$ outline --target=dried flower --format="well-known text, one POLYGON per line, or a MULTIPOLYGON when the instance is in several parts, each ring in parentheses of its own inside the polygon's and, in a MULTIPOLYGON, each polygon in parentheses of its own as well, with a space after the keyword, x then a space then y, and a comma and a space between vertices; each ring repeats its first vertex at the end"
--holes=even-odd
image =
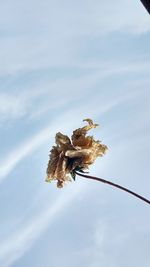
POLYGON ((89 130, 98 126, 98 124, 93 124, 93 121, 90 119, 84 119, 89 124, 79 129, 74 130, 71 139, 67 136, 59 132, 56 135, 55 140, 56 144, 50 152, 50 158, 48 164, 46 182, 50 182, 53 180, 57 180, 57 187, 61 189, 66 181, 71 181, 70 174, 75 181, 75 173, 77 170, 83 172, 88 169, 89 165, 93 164, 97 157, 103 156, 107 149, 107 146, 103 144, 99 141, 94 140, 93 136, 85 136, 89 130))

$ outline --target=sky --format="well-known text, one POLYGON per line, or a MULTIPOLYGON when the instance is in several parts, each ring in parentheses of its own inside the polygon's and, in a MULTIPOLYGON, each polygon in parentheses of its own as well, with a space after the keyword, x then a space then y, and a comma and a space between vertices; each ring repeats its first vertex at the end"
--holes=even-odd
POLYGON ((66 0, 45 1, 33 0, 19 1, 1 0, 0 5, 0 150, 0 267, 64 267, 68 266, 77 267, 128 267, 132 266, 141 267, 149 267, 150 257, 149 253, 150 241, 150 210, 147 204, 126 193, 97 182, 77 177, 76 181, 68 183, 63 189, 57 189, 55 181, 50 184, 45 182, 46 172, 50 149, 54 145, 56 132, 61 132, 70 136, 73 130, 84 125, 83 119, 90 118, 101 126, 90 133, 109 147, 108 151, 103 158, 98 158, 90 168, 90 174, 107 179, 126 187, 150 199, 149 159, 150 141, 150 63, 149 59, 150 55, 149 45, 150 39, 150 21, 149 16, 140 1, 118 0, 113 1, 95 0, 70 1, 66 0))

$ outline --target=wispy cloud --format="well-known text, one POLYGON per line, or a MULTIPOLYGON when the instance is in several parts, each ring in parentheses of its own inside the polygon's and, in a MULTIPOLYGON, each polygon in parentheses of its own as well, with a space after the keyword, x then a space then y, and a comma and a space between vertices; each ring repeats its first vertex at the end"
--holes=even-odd
MULTIPOLYGON (((39 172, 39 168, 28 168, 28 155, 32 159, 34 151, 43 167, 43 147, 49 149, 53 143, 56 131, 61 131, 65 134, 71 134, 74 128, 82 126, 82 119, 89 117, 101 124, 104 119, 109 128, 102 127, 102 135, 113 142, 108 143, 112 148, 106 157, 101 160, 102 164, 96 163, 92 171, 95 174, 100 173, 110 177, 120 177, 131 184, 141 186, 144 180, 138 183, 141 171, 146 180, 148 176, 149 168, 148 156, 149 152, 148 140, 149 132, 148 118, 149 110, 149 92, 143 89, 149 87, 149 72, 150 64, 147 60, 149 52, 148 43, 150 27, 149 16, 139 0, 107 1, 103 0, 87 1, 70 1, 32 0, 20 1, 16 0, 10 1, 5 0, 0 2, 0 57, 1 61, 0 68, 0 119, 2 148, 5 158, 1 152, 0 171, 0 182, 5 181, 1 186, 2 191, 0 196, 2 224, 0 238, 0 263, 1 267, 18 266, 17 260, 24 256, 21 260, 23 265, 28 261, 30 266, 35 263, 34 246, 40 237, 45 241, 43 233, 56 221, 59 226, 60 216, 66 214, 65 210, 74 200, 82 189, 82 184, 78 183, 72 188, 72 184, 61 193, 57 199, 51 194, 44 195, 45 185, 40 189, 36 180, 39 193, 35 197, 32 180, 30 186, 24 182, 24 191, 18 191, 14 169, 18 167, 17 172, 20 178, 21 172, 24 167, 26 177, 35 177, 34 171, 39 172), (9 186, 9 181, 12 177, 13 187, 9 186), (10 194, 5 194, 5 186, 10 194), (14 131, 12 135, 6 129, 14 131), (30 250, 29 256, 25 253, 30 250), (18 165, 22 160, 23 164, 18 165), (134 178, 131 180, 132 173, 134 178)), ((105 206, 105 211, 99 207, 99 203, 106 200, 95 189, 90 198, 85 198, 85 206, 92 206, 91 201, 95 198, 95 204, 92 208, 92 222, 85 219, 89 217, 89 207, 83 217, 83 225, 86 225, 88 230, 93 229, 87 239, 83 237, 87 251, 88 264, 95 267, 101 262, 103 266, 119 266, 123 262, 127 263, 126 267, 130 265, 130 261, 135 262, 135 266, 148 266, 149 259, 143 251, 143 262, 138 263, 136 259, 141 259, 141 250, 145 251, 149 246, 149 241, 145 242, 150 227, 141 229, 147 216, 147 208, 138 219, 139 209, 135 209, 133 229, 139 219, 138 231, 123 243, 118 242, 123 228, 131 229, 130 223, 125 220, 134 216, 127 216, 126 210, 132 215, 131 205, 122 204, 128 209, 123 209, 121 201, 117 205, 117 209, 114 210, 114 200, 112 196, 109 207, 105 206), (117 226, 113 211, 118 212, 119 220, 117 226), (136 239, 140 231, 142 239, 137 239, 132 243, 132 237, 136 239), (138 244, 144 244, 137 254, 138 244), (135 248, 134 256, 131 254, 133 244, 135 248), (125 216, 119 216, 122 210, 124 210, 125 216), (112 251, 108 260, 108 251, 112 251), (98 219, 98 224, 94 224, 98 219)), ((72 232, 71 241, 73 248, 66 241, 70 237, 61 220, 61 225, 67 238, 65 240, 64 257, 69 256, 72 248, 74 254, 70 256, 71 262, 75 255, 76 234, 72 232)), ((80 258, 78 266, 85 265, 81 247, 80 258)), ((54 266, 57 266, 56 255, 54 251, 54 266)), ((36 253, 41 250, 41 244, 38 245, 36 253)), ((48 258, 44 258, 47 267, 49 265, 48 258)), ((79 216, 84 212, 78 207, 79 216)), ((49 244, 56 241, 54 235, 49 244)), ((149 180, 145 181, 145 189, 149 180)))
POLYGON ((14 119, 21 117, 25 114, 27 107, 27 102, 25 107, 23 99, 23 97, 17 97, 14 95, 3 93, 1 93, 0 96, 0 117, 2 121, 9 118, 10 119, 14 119))
POLYGON ((51 66, 56 67, 72 66, 78 64, 83 42, 83 37, 89 39, 107 34, 107 35, 116 32, 135 34, 147 33, 150 29, 149 17, 146 13, 140 2, 135 0, 134 1, 124 0, 120 2, 119 0, 108 4, 107 1, 95 1, 94 4, 90 1, 82 1, 84 2, 77 1, 73 4, 66 0, 62 8, 61 1, 54 2, 46 1, 43 3, 36 1, 36 8, 35 5, 35 1, 32 0, 18 5, 18 1, 13 1, 13 5, 9 2, 3 2, 0 11, 0 24, 3 28, 7 29, 5 34, 2 34, 0 49, 1 62, 0 71, 1 74, 8 73, 14 73, 21 71, 34 70, 51 66), (25 15, 25 14, 28 14, 28 20, 25 15), (13 9, 13 13, 9 11, 13 9), (27 13, 23 11, 27 9, 27 13), (28 9, 30 5, 30 10, 28 9))
POLYGON ((76 78, 67 78, 59 79, 56 81, 45 80, 40 81, 38 85, 29 85, 27 89, 26 86, 22 86, 22 92, 18 92, 18 90, 15 90, 10 93, 3 90, 0 94, 0 123, 4 122, 5 120, 9 120, 9 121, 24 117, 28 115, 28 118, 32 119, 43 114, 47 111, 62 107, 69 106, 69 103, 74 99, 74 95, 70 93, 70 87, 77 94, 76 98, 78 97, 79 99, 88 94, 88 90, 83 92, 83 88, 89 89, 93 87, 98 81, 99 83, 108 77, 122 74, 125 75, 128 73, 134 73, 134 74, 142 72, 147 73, 150 66, 149 62, 145 61, 129 64, 124 64, 109 62, 102 62, 97 60, 97 61, 92 63, 88 62, 85 64, 79 64, 80 70, 91 68, 95 70, 90 74, 82 74, 76 78))
POLYGON ((78 120, 78 116, 82 118, 81 119, 88 115, 88 116, 92 116, 101 115, 109 111, 115 106, 122 102, 123 101, 132 97, 131 93, 124 95, 115 99, 111 100, 106 103, 101 104, 101 107, 99 107, 99 99, 97 104, 97 101, 91 102, 91 98, 86 100, 86 101, 79 109, 78 106, 80 103, 74 108, 74 107, 70 108, 60 116, 59 117, 55 119, 55 121, 50 123, 50 126, 48 126, 43 129, 38 133, 27 141, 26 141, 16 149, 9 154, 6 159, 3 160, 0 164, 0 181, 2 181, 15 167, 18 163, 28 155, 32 153, 37 149, 43 144, 50 140, 50 137, 54 135, 58 126, 61 127, 62 131, 64 130, 65 131, 75 127, 79 123, 78 120), (88 113, 87 115, 86 106, 88 106, 89 108, 90 104, 92 108, 88 113), (74 121, 71 117, 75 117, 74 121), (69 109, 69 114, 68 112, 69 109))
POLYGON ((12 84, 12 89, 11 91, 3 89, 0 94, 0 121, 1 123, 7 120, 9 121, 18 119, 23 117, 28 114, 32 112, 32 106, 35 100, 37 100, 42 95, 47 92, 47 89, 45 93, 45 89, 41 90, 40 88, 32 88, 32 90, 27 90, 26 92, 26 88, 25 86, 21 86, 22 91, 20 93, 19 87, 18 90, 14 89, 12 84))
POLYGON ((56 81, 45 80, 40 81, 38 85, 30 85, 26 93, 24 90, 27 89, 23 87, 23 92, 18 94, 2 93, 0 96, 0 104, 1 102, 0 112, 3 116, 2 115, 3 119, 14 119, 22 117, 28 115, 28 119, 33 119, 40 116, 45 113, 56 108, 59 109, 62 107, 69 107, 70 103, 74 100, 74 94, 70 94, 70 87, 76 94, 76 100, 78 97, 79 100, 88 93, 90 88, 92 88, 97 82, 101 82, 108 77, 120 75, 125 75, 129 73, 137 74, 142 72, 147 73, 150 66, 149 61, 141 61, 136 63, 129 64, 125 64, 110 62, 102 62, 97 60, 96 62, 86 62, 86 64, 79 64, 81 71, 88 70, 88 68, 93 69, 90 75, 86 73, 82 74, 78 77, 67 78, 59 79, 56 81), (83 88, 87 89, 83 93, 83 88))
POLYGON ((89 5, 88 14, 87 14, 89 17, 88 22, 91 30, 94 28, 93 34, 99 35, 103 34, 107 34, 115 32, 118 32, 134 34, 139 34, 150 31, 149 21, 149 17, 142 8, 140 1, 139 2, 135 0, 131 2, 131 1, 127 0, 125 1, 121 1, 121 2, 117 0, 113 2, 109 2, 102 0, 103 1, 98 1, 93 5, 89 5))
POLYGON ((1 242, 0 249, 0 258, 1 266, 5 267, 9 267, 25 253, 26 253, 34 243, 53 222, 62 214, 63 210, 67 208, 67 207, 76 196, 76 195, 80 193, 82 189, 82 183, 76 187, 73 187, 71 190, 69 189, 62 193, 58 200, 51 203, 50 208, 49 206, 43 211, 26 224, 22 226, 22 228, 18 230, 15 234, 11 235, 9 239, 3 242, 1 242))
POLYGON ((2 181, 13 169, 17 164, 19 162, 25 157, 36 149, 49 139, 52 133, 53 133, 51 128, 49 127, 43 130, 28 141, 24 143, 14 151, 10 153, 10 154, 0 165, 0 181, 2 181))

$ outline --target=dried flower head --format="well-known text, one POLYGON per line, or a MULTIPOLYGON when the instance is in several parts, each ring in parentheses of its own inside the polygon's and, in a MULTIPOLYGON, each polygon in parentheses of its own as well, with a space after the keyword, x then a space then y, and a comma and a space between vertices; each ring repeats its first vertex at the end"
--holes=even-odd
POLYGON ((107 149, 107 146, 103 144, 99 141, 94 140, 93 136, 85 136, 89 130, 98 126, 98 124, 94 124, 91 119, 84 119, 89 124, 79 129, 74 130, 71 139, 67 136, 59 132, 56 135, 55 140, 56 144, 50 152, 50 158, 48 164, 46 182, 50 182, 53 180, 57 180, 57 187, 61 189, 66 181, 71 181, 70 176, 75 180, 75 173, 77 170, 82 172, 88 169, 89 165, 93 164, 97 157, 100 157, 104 155, 107 149))

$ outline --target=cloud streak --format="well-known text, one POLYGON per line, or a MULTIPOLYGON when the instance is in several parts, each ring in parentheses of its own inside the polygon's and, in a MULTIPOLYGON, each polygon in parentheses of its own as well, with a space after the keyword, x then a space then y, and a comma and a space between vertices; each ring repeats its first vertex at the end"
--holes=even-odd
POLYGON ((2 27, 7 29, 7 34, 1 37, 0 50, 1 62, 0 71, 2 74, 7 73, 15 73, 19 71, 36 70, 43 67, 57 66, 62 67, 66 66, 70 67, 79 62, 77 59, 82 51, 83 39, 88 37, 90 42, 92 37, 93 38, 118 32, 134 34, 140 34, 149 32, 150 28, 149 17, 142 8, 140 1, 135 0, 131 2, 126 0, 113 2, 108 4, 106 1, 95 1, 94 4, 90 1, 77 2, 71 6, 69 1, 66 0, 62 8, 61 1, 53 2, 45 1, 42 5, 40 1, 36 1, 36 8, 35 5, 35 1, 33 0, 18 5, 18 1, 13 1, 13 6, 10 2, 3 3, 0 10, 0 24, 2 27), (28 14, 28 21, 27 19, 25 14, 28 14), (9 11, 13 9, 13 13, 9 11))
POLYGON ((15 150, 16 151, 11 152, 9 156, 0 164, 0 181, 2 181, 15 167, 23 158, 30 154, 34 151, 50 138, 50 137, 52 133, 52 129, 49 127, 47 127, 28 141, 26 142, 15 150))
MULTIPOLYGON (((48 141, 51 137, 55 135, 57 127, 59 126, 65 133, 65 131, 75 127, 79 124, 78 118, 79 116, 82 120, 85 116, 89 116, 93 118, 93 117, 97 115, 101 116, 108 112, 112 109, 119 104, 132 98, 138 93, 136 92, 130 92, 129 90, 129 92, 114 99, 110 99, 107 103, 101 103, 101 106, 99 106, 99 98, 97 99, 96 100, 94 96, 94 101, 92 101, 92 97, 88 98, 85 103, 83 103, 81 107, 80 100, 79 103, 75 106, 77 107, 68 107, 67 111, 65 111, 62 115, 55 118, 55 121, 50 122, 48 126, 43 129, 42 130, 27 141, 26 141, 16 149, 9 154, 6 159, 3 160, 0 164, 0 182, 1 182, 5 179, 21 160, 22 160, 27 156, 31 154, 42 145, 48 141), (90 113, 89 111, 87 115, 86 107, 90 107, 90 113), (74 121, 71 117, 75 117, 74 121)), ((95 79, 92 79, 92 83, 94 81, 95 83, 95 79)))
POLYGON ((0 258, 1 266, 6 267, 8 267, 12 265, 12 264, 26 253, 35 242, 57 218, 59 218, 64 209, 68 208, 67 207, 76 196, 81 192, 82 188, 82 183, 76 187, 74 187, 63 192, 57 201, 55 201, 43 211, 36 216, 30 221, 20 229, 15 234, 10 236, 9 240, 7 240, 3 242, 1 242, 0 249, 0 258))

